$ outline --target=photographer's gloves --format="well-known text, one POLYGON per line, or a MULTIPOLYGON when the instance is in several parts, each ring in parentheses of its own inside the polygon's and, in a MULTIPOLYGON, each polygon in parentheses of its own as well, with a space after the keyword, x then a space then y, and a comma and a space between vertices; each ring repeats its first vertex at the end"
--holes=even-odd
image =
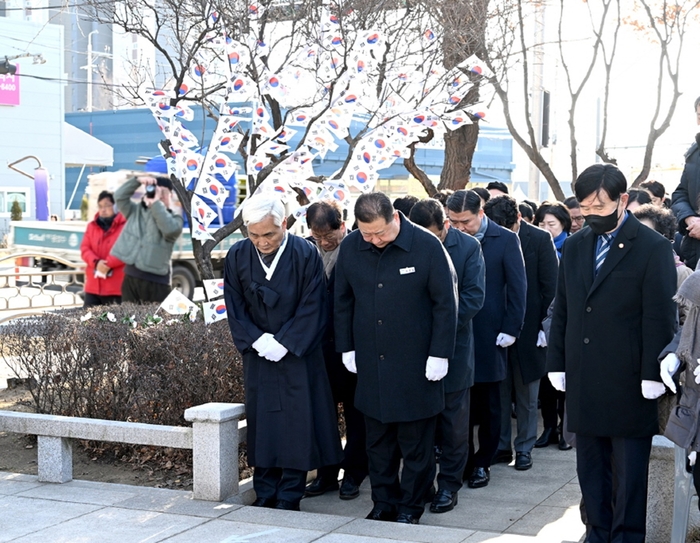
POLYGON ((352 373, 357 373, 357 370, 355 358, 355 351, 351 351, 349 352, 342 353, 342 361, 347 370, 352 373))
POLYGON ((444 378, 448 371, 448 359, 429 356, 426 363, 426 371, 425 375, 428 380, 433 381, 438 381, 444 378))

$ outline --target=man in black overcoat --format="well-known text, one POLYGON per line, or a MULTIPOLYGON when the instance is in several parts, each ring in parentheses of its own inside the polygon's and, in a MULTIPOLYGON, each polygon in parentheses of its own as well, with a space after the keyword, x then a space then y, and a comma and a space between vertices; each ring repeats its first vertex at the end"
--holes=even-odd
POLYGON ((449 370, 444 380, 445 392, 445 408, 438 417, 438 443, 442 451, 439 458, 440 470, 437 477, 438 489, 430 507, 432 513, 442 513, 452 510, 457 503, 469 450, 469 391, 474 382, 474 344, 472 319, 483 306, 485 291, 485 266, 479 242, 470 236, 450 227, 442 205, 436 199, 426 199, 416 203, 411 210, 410 220, 435 234, 447 250, 457 274, 459 295, 457 336, 454 356, 449 359, 449 370))
POLYGON ((340 499, 348 500, 359 497, 359 487, 367 475, 368 465, 366 450, 364 417, 354 404, 357 376, 346 369, 335 347, 333 320, 333 298, 335 279, 335 268, 340 244, 347 234, 340 207, 334 201, 320 201, 309 206, 306 215, 307 224, 313 240, 322 256, 329 300, 329 323, 323 341, 323 354, 335 404, 342 404, 346 431, 346 438, 342 463, 318 468, 316 477, 306 488, 305 497, 319 496, 329 491, 338 490, 340 499), (343 469, 343 479, 339 488, 338 477, 340 469, 343 469))
POLYGON ((475 383, 471 390, 470 429, 470 453, 464 475, 470 488, 479 488, 488 485, 490 478, 490 467, 498 446, 501 422, 500 382, 506 377, 507 348, 512 345, 520 334, 525 314, 526 285, 525 268, 518 235, 496 224, 485 216, 479 196, 473 191, 460 190, 455 192, 447 201, 447 214, 452 226, 476 238, 481 243, 486 269, 486 289, 484 306, 473 319, 475 343, 475 383), (474 430, 478 426, 479 449, 475 451, 474 430))
POLYGON ((457 322, 457 279, 448 255, 440 242, 434 235, 414 225, 393 207, 387 196, 381 193, 360 195, 354 209, 358 227, 342 241, 335 271, 335 337, 337 350, 343 353, 343 364, 358 377, 355 405, 365 416, 369 470, 374 506, 367 518, 417 524, 423 512, 434 466, 433 447, 437 416, 445 407, 443 379, 447 373, 449 359, 454 353, 457 322), (402 459, 403 469, 399 480, 399 467, 402 459))
POLYGON ((516 420, 517 433, 513 442, 515 457, 515 470, 528 470, 533 464, 531 452, 536 440, 538 414, 537 405, 540 379, 545 376, 546 350, 546 339, 541 324, 555 295, 558 267, 558 259, 551 235, 547 231, 531 226, 522 220, 516 201, 508 195, 490 199, 484 206, 486 215, 494 222, 515 232, 519 237, 525 265, 527 285, 526 312, 522 331, 518 339, 508 350, 508 362, 506 378, 501 383, 501 429, 498 450, 493 462, 511 462, 513 458, 511 446, 511 392, 515 392, 516 420))
POLYGON ((274 195, 256 194, 247 200, 242 211, 249 238, 235 244, 228 252, 224 273, 224 294, 232 338, 243 359, 246 406, 248 463, 254 467, 253 483, 257 498, 253 506, 297 510, 306 485, 306 472, 322 466, 340 463, 342 456, 334 405, 324 363, 321 344, 327 317, 325 280, 322 260, 316 248, 308 241, 288 233, 283 203, 274 195))
POLYGON ((623 174, 612 164, 596 164, 583 171, 576 181, 575 194, 588 227, 567 239, 563 247, 548 348, 547 363, 548 377, 557 390, 566 391, 567 429, 576 434, 577 471, 589 527, 586 542, 643 542, 645 538, 648 465, 653 435, 658 431, 657 397, 664 393, 657 356, 673 337, 677 310, 673 298, 676 288, 676 273, 671 245, 667 239, 642 224, 626 210, 628 184, 623 174))

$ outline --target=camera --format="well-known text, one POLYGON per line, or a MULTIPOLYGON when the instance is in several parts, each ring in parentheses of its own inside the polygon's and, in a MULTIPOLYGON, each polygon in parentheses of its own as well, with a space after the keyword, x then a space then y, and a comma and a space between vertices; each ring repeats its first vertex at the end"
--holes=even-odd
POLYGON ((145 194, 147 198, 151 199, 155 197, 156 193, 156 186, 154 185, 147 185, 145 189, 145 194))

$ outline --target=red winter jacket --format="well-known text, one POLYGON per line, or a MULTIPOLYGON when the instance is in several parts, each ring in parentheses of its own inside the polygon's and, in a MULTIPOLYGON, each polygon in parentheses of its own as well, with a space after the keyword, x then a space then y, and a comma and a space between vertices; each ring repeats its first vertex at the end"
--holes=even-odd
POLYGON ((121 296, 121 288, 124 275, 123 271, 124 263, 110 254, 112 248, 126 223, 126 219, 121 213, 117 213, 109 229, 105 232, 96 222, 99 215, 96 214, 93 221, 89 222, 81 244, 81 255, 86 264, 85 283, 85 292, 101 296, 121 296), (96 264, 99 260, 105 260, 112 271, 112 275, 105 279, 96 278, 94 275, 96 264))

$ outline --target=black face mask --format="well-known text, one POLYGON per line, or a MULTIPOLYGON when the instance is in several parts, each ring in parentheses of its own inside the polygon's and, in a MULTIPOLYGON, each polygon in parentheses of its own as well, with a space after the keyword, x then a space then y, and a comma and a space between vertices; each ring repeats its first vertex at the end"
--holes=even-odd
POLYGON ((612 230, 614 230, 618 222, 618 207, 612 213, 606 216, 594 215, 593 214, 585 216, 586 225, 590 227, 593 232, 597 235, 601 235, 612 230))

